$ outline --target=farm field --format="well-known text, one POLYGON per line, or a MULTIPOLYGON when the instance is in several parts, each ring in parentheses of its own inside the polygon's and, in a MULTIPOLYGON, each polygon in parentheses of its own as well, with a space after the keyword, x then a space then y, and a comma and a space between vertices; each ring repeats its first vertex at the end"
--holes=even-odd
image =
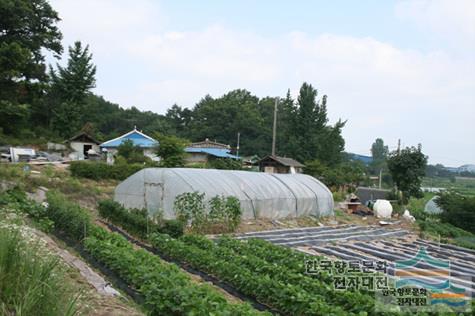
MULTIPOLYGON (((306 273, 306 263, 310 261, 334 260, 387 261, 389 274, 394 270, 394 261, 409 258, 417 252, 411 245, 425 245, 431 257, 454 259, 454 278, 463 273, 473 277, 473 256, 471 252, 447 245, 441 247, 417 237, 411 225, 395 225, 388 228, 374 225, 375 219, 358 219, 360 224, 317 226, 324 219, 257 222, 239 228, 246 233, 238 233, 234 236, 214 236, 210 238, 189 232, 181 237, 173 238, 157 230, 152 232, 143 222, 132 221, 124 210, 114 209, 114 203, 108 214, 88 207, 107 196, 110 191, 101 190, 89 195, 90 199, 83 201, 83 194, 66 190, 62 181, 70 182, 65 172, 55 171, 62 179, 44 182, 41 174, 23 178, 27 186, 43 184, 64 193, 47 192, 48 211, 36 203, 13 197, 14 201, 7 201, 7 208, 14 208, 29 218, 30 224, 43 228, 41 224, 50 220, 54 230, 49 232, 61 243, 63 239, 79 250, 75 255, 79 256, 123 294, 117 305, 117 298, 92 301, 95 312, 85 312, 89 315, 101 315, 101 308, 115 302, 117 311, 113 314, 120 314, 119 308, 123 308, 126 314, 147 314, 158 315, 174 313, 181 315, 195 312, 199 315, 211 313, 222 315, 358 315, 361 311, 375 316, 377 302, 373 292, 359 289, 335 290, 332 275, 324 273, 314 275, 306 273), (301 226, 281 229, 277 225, 301 226), (261 230, 248 232, 252 227, 261 230)), ((455 284, 469 290, 473 290, 473 284, 461 277, 455 284)), ((350 223, 358 216, 346 214, 350 223)), ((95 181, 87 181, 87 185, 99 183, 95 181)), ((78 189, 86 191, 81 183, 78 189)))
MULTIPOLYGON (((366 226, 345 225, 333 228, 322 227, 269 231, 265 232, 245 233, 236 238, 243 240, 258 238, 280 245, 291 247, 309 254, 362 263, 364 261, 379 261, 383 260, 388 262, 388 275, 395 276, 395 261, 409 260, 417 255, 418 249, 422 248, 426 249, 428 255, 441 260, 450 260, 451 276, 454 284, 464 289, 473 295, 475 291, 475 250, 468 249, 446 244, 423 240, 405 230, 366 226)), ((428 268, 427 265, 420 268, 428 268)), ((428 281, 435 281, 429 278, 428 281)))
POLYGON ((475 178, 463 177, 455 177, 452 179, 439 177, 429 178, 423 178, 422 186, 427 187, 443 188, 455 191, 461 194, 468 196, 475 196, 475 178))

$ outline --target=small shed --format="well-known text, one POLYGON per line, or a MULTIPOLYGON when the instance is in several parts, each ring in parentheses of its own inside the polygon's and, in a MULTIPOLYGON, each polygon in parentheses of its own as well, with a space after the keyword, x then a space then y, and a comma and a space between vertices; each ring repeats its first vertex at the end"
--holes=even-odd
POLYGON ((390 190, 381 189, 368 187, 358 187, 355 192, 362 204, 366 205, 367 201, 383 200, 387 199, 390 193, 390 190))
POLYGON ((132 141, 135 146, 140 147, 143 151, 144 155, 152 159, 156 159, 157 157, 154 152, 155 147, 158 146, 159 142, 151 137, 139 131, 138 131, 135 126, 133 130, 118 137, 102 143, 99 147, 105 152, 107 152, 108 157, 108 161, 111 160, 113 155, 117 153, 118 147, 124 142, 128 140, 132 141))
POLYGON ((240 159, 238 156, 231 154, 231 149, 230 145, 219 143, 215 141, 210 141, 207 137, 204 141, 198 142, 193 143, 189 146, 185 148, 185 152, 189 154, 186 159, 188 163, 207 163, 211 159, 221 158, 232 159, 240 159))
POLYGON ((259 171, 269 173, 289 173, 293 174, 298 173, 302 173, 303 169, 306 166, 292 158, 269 155, 258 161, 259 171))
POLYGON ((81 160, 89 158, 89 154, 92 152, 99 154, 100 153, 100 149, 99 145, 101 143, 92 137, 92 136, 85 132, 80 132, 80 133, 72 137, 65 142, 76 154, 77 159, 81 160))

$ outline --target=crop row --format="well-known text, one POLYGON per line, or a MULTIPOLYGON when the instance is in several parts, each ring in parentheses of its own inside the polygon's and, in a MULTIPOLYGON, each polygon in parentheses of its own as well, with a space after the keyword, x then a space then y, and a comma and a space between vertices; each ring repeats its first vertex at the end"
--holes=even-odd
POLYGON ((249 259, 232 253, 226 249, 205 241, 205 237, 197 236, 186 236, 186 241, 197 237, 197 242, 203 241, 204 248, 161 234, 154 234, 150 239, 153 246, 163 253, 177 260, 190 265, 195 268, 217 277, 221 280, 228 283, 245 294, 253 297, 260 302, 288 315, 347 315, 352 313, 339 307, 326 302, 324 295, 331 291, 326 285, 322 288, 315 287, 314 292, 305 291, 299 284, 286 277, 293 277, 293 275, 278 277, 269 274, 269 268, 280 268, 261 260, 249 259))
POLYGON ((111 233, 93 223, 88 212, 59 194, 48 192, 48 199, 49 206, 46 214, 54 223, 55 230, 71 239, 81 243, 86 251, 99 262, 107 267, 140 293, 145 299, 145 303, 152 315, 264 315, 247 304, 231 304, 218 292, 210 286, 194 283, 187 274, 179 269, 176 265, 165 263, 158 257, 144 250, 136 249, 123 237, 115 233, 111 233))
POLYGON ((85 249, 95 258, 111 269, 144 296, 147 307, 151 310, 153 315, 255 315, 260 313, 247 304, 229 304, 225 298, 208 285, 200 285, 192 283, 189 277, 175 265, 165 263, 156 256, 142 249, 135 250, 127 240, 116 234, 107 233, 100 237, 88 237, 84 242, 85 249))
MULTIPOLYGON (((229 238, 220 238, 217 244, 205 237, 197 235, 186 235, 177 240, 163 234, 152 234, 150 239, 153 246, 161 252, 179 262, 190 265, 194 268, 215 276, 222 281, 226 282, 243 293, 285 314, 300 315, 337 314, 356 313, 361 310, 372 310, 374 306, 374 299, 370 296, 355 292, 336 292, 328 275, 318 276, 322 279, 316 280, 304 274, 305 270, 305 260, 317 258, 312 257, 263 241, 253 240, 245 243, 229 238)), ((130 224, 115 219, 114 223, 126 229, 130 224)), ((108 218, 113 219, 114 215, 108 218)))

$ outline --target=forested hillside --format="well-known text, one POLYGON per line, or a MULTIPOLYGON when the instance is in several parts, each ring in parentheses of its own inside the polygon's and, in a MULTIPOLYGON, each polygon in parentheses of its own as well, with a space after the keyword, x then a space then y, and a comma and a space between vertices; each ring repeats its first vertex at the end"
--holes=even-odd
MULTIPOLYGON (((93 88, 102 84, 95 79, 96 69, 102 65, 95 65, 93 56, 94 48, 81 43, 80 39, 67 49, 67 65, 47 65, 44 54, 48 52, 59 58, 65 49, 61 45, 62 34, 57 24, 61 18, 46 0, 1 1, 0 13, 0 144, 40 144, 49 141, 62 141, 84 128, 101 140, 127 132, 135 126, 147 133, 159 132, 166 135, 175 135, 195 142, 208 138, 236 146, 237 134, 241 134, 240 153, 244 155, 266 155, 271 150, 273 113, 275 99, 270 97, 259 98, 245 89, 236 89, 219 97, 203 96, 191 109, 171 104, 165 115, 139 110, 144 104, 129 108, 108 102, 106 97, 98 96, 91 92, 93 88)), ((344 146, 341 131, 345 124, 342 120, 330 125, 327 115, 327 96, 318 94, 311 84, 303 83, 297 100, 292 99, 289 92, 279 101, 277 144, 278 154, 291 156, 300 160, 318 159, 334 165, 340 161, 344 146)), ((283 97, 287 91, 282 91, 283 97)))

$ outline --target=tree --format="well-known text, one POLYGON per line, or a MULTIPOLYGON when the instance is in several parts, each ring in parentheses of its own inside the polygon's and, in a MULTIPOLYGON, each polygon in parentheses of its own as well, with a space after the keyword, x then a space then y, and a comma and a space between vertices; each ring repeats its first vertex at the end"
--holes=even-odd
POLYGON ((424 176, 428 158, 422 153, 420 144, 418 148, 412 147, 408 147, 402 150, 398 150, 391 152, 387 161, 388 167, 393 180, 396 185, 397 189, 401 191, 403 195, 403 203, 407 203, 411 196, 418 197, 422 197, 421 184, 423 176, 424 176))
POLYGON ((140 147, 134 145, 133 141, 129 139, 123 142, 118 146, 117 150, 117 155, 123 157, 126 161, 128 163, 143 163, 147 161, 147 157, 144 156, 143 151, 140 147))
POLYGON ((156 133, 155 138, 160 142, 156 150, 156 154, 160 157, 160 165, 164 167, 180 167, 184 166, 186 153, 184 150, 188 143, 186 140, 179 138, 175 136, 167 136, 162 134, 156 133))
POLYGON ((385 161, 388 155, 388 146, 385 146, 384 143, 383 139, 379 138, 378 137, 372 145, 371 150, 373 161, 377 163, 380 163, 385 161))
POLYGON ((40 112, 35 108, 43 92, 46 80, 44 51, 50 51, 56 56, 60 55, 62 51, 61 40, 62 36, 56 25, 60 20, 57 14, 45 0, 1 0, 0 5, 0 123, 4 128, 4 132, 12 134, 24 125, 26 119, 30 119, 30 114, 40 112))
POLYGON ((183 108, 175 104, 167 110, 166 114, 166 118, 173 129, 173 131, 177 136, 186 137, 192 117, 192 111, 187 108, 183 108))
POLYGON ((55 106, 53 110, 53 117, 52 121, 54 129, 64 136, 68 136, 76 132, 84 122, 86 97, 90 94, 90 90, 95 87, 95 80, 96 66, 92 64, 92 54, 89 53, 89 45, 83 48, 81 42, 77 41, 74 45, 69 47, 69 58, 66 68, 57 64, 57 71, 50 67, 51 87, 50 96, 55 106))
POLYGON ((342 161, 342 155, 344 148, 344 140, 341 135, 342 128, 344 127, 346 122, 339 120, 334 126, 328 125, 327 108, 327 95, 323 96, 321 101, 315 101, 318 94, 316 89, 311 85, 307 83, 303 83, 300 89, 296 107, 290 110, 292 127, 290 129, 290 137, 297 144, 292 144, 293 150, 290 154, 299 160, 304 161, 317 159, 328 165, 336 165, 342 161))
POLYGON ((351 191, 357 187, 362 182, 367 179, 366 177, 364 165, 358 161, 346 161, 330 167, 318 160, 314 160, 306 162, 305 173, 311 175, 320 180, 328 186, 338 191, 345 187, 351 191))
POLYGON ((250 154, 264 155, 270 152, 271 148, 271 136, 272 124, 271 115, 274 106, 274 102, 264 101, 260 102, 259 98, 253 95, 248 90, 233 90, 219 98, 213 98, 210 96, 205 96, 193 109, 192 119, 188 132, 187 137, 194 141, 201 141, 206 138, 212 139, 223 143, 235 145, 237 141, 237 132, 241 133, 240 152, 245 155, 250 154), (265 119, 263 113, 269 113, 265 119))
POLYGON ((458 227, 475 234, 475 226, 472 224, 475 223, 475 197, 466 196, 450 191, 446 192, 440 192, 436 200, 436 204, 444 211, 439 215, 443 221, 451 224, 458 227))

